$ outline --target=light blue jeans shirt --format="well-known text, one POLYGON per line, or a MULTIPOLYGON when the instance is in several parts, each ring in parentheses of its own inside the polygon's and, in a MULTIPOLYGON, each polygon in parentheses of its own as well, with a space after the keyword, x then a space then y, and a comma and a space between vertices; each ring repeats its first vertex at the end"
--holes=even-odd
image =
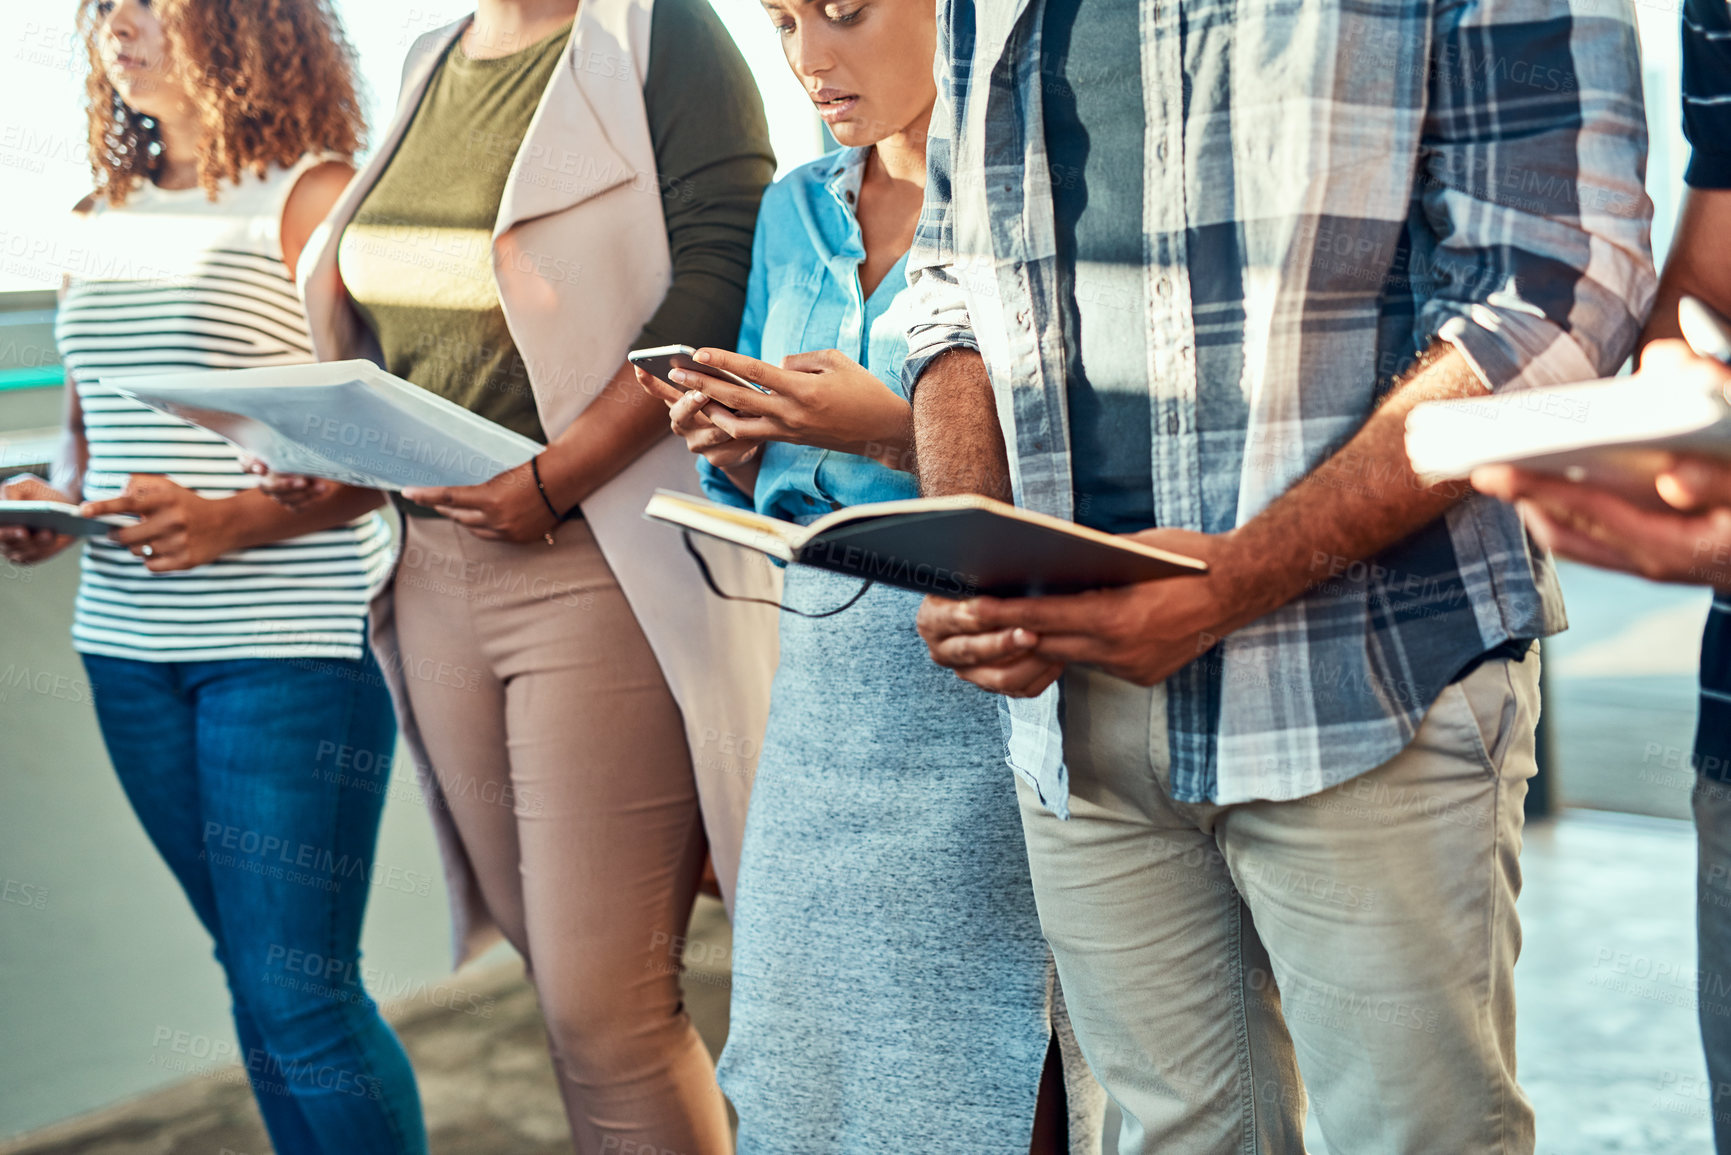
MULTIPOLYGON (((907 353, 906 331, 910 305, 904 255, 868 297, 862 291, 858 270, 866 255, 855 210, 868 149, 840 149, 790 171, 766 191, 758 217, 746 303, 737 349, 742 354, 776 364, 789 354, 835 348, 856 361, 905 398, 901 372, 907 353)), ((857 455, 781 442, 769 442, 764 448, 754 495, 742 494, 720 470, 699 459, 698 466, 703 490, 713 500, 803 524, 844 506, 918 496, 914 477, 857 455)))

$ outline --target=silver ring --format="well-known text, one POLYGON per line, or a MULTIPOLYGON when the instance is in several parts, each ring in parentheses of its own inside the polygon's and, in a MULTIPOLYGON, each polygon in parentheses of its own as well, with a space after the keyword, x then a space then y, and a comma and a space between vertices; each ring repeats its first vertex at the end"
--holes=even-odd
POLYGON ((150 544, 146 543, 141 550, 143 556, 147 558, 153 557, 155 552, 153 546, 150 544))

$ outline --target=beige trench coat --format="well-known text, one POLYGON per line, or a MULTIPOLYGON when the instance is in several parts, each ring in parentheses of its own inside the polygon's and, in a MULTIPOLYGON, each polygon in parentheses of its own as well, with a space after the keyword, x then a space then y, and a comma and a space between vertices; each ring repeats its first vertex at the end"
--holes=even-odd
MULTIPOLYGON (((495 277, 508 326, 525 360, 543 428, 555 437, 572 423, 622 364, 629 344, 656 309, 670 284, 671 266, 652 145, 642 95, 653 0, 583 0, 566 48, 515 157, 493 232, 495 277)), ((637 616, 683 714, 714 865, 730 907, 750 787, 765 724, 776 654, 776 614, 773 608, 722 601, 707 593, 675 530, 640 517, 655 488, 698 491, 692 456, 671 434, 583 502, 584 516, 637 616)), ((360 321, 340 281, 335 242, 383 170, 413 115, 443 52, 469 23, 466 19, 421 37, 410 51, 396 114, 370 162, 354 178, 300 260, 300 280, 316 353, 321 360, 380 357, 377 345, 360 321)), ((442 854, 452 913, 455 957, 459 965, 495 942, 500 932, 489 917, 406 698, 389 579, 371 603, 371 641, 395 700, 400 729, 428 802, 442 854)), ((777 575, 763 560, 711 543, 705 553, 728 592, 775 598, 777 575)))

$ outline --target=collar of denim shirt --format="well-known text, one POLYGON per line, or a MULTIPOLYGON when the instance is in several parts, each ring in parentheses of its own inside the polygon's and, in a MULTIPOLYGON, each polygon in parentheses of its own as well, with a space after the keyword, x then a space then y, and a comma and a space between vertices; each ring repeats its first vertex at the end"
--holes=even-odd
POLYGON ((821 204, 820 219, 812 221, 811 233, 825 262, 837 276, 844 280, 857 274, 857 266, 866 256, 856 210, 870 149, 866 148, 843 148, 832 154, 829 174, 821 184, 828 197, 821 204))

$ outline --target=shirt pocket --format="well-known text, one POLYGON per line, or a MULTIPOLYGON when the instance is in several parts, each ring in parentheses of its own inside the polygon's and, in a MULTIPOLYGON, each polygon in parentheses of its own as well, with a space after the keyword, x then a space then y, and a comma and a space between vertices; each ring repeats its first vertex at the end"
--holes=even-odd
POLYGON ((769 286, 768 302, 760 348, 760 360, 777 365, 789 354, 808 351, 806 337, 808 327, 821 290, 821 272, 807 276, 789 276, 769 286))
POLYGON ((823 450, 813 466, 813 485, 819 498, 838 508, 874 502, 909 499, 919 496, 917 483, 911 474, 894 471, 868 458, 837 451, 823 450))

